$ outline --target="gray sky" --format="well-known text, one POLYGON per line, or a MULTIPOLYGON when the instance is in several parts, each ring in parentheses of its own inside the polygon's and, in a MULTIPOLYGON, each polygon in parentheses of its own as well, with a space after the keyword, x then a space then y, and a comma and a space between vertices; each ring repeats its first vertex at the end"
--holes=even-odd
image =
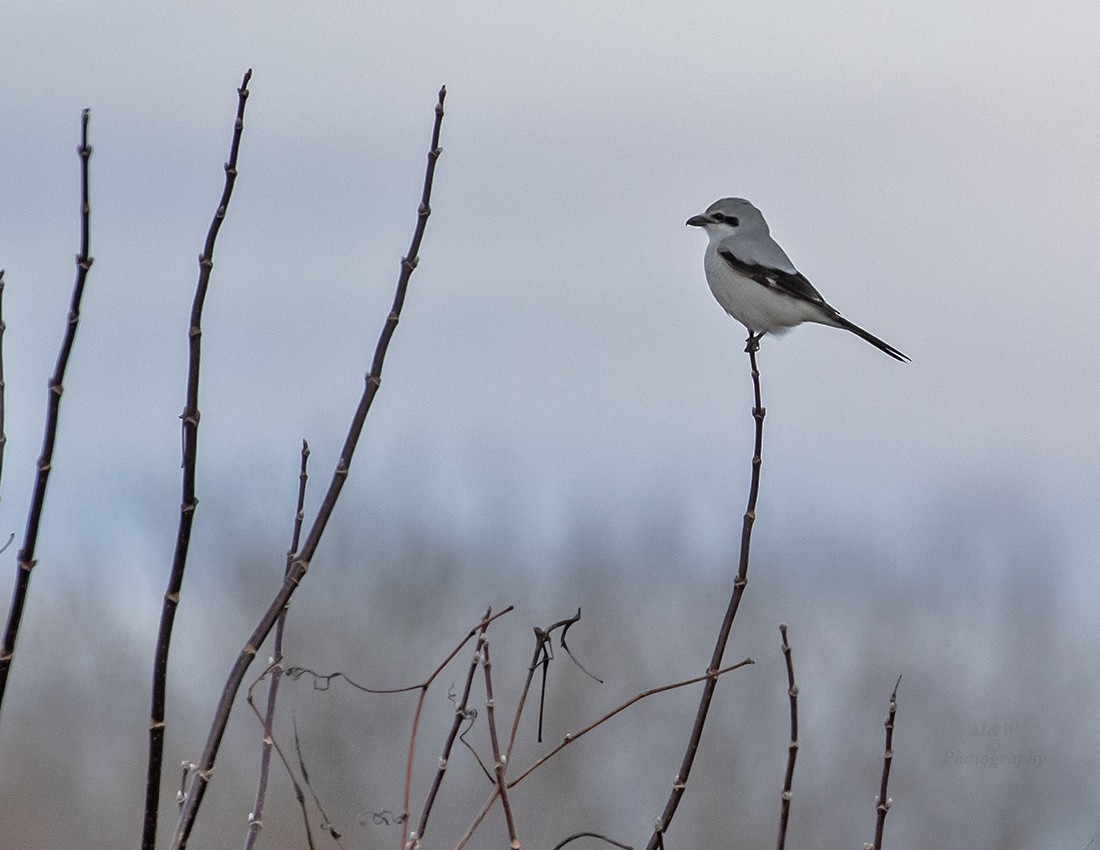
POLYGON ((698 476, 725 475, 750 425, 741 329, 712 302, 701 271, 703 237, 682 222, 721 195, 745 195, 761 206, 793 260, 843 313, 912 355, 913 365, 892 364, 854 337, 813 326, 763 346, 772 492, 830 493, 871 512, 914 511, 951 481, 995 474, 1078 484, 1094 481, 1096 353, 1083 295, 1095 279, 1099 182, 1092 160, 1099 132, 1095 4, 1003 5, 983 11, 936 3, 899 11, 869 1, 812 9, 753 4, 520 6, 488 3, 460 13, 425 4, 335 4, 321 16, 299 4, 162 9, 144 4, 101 3, 90 21, 55 3, 6 13, 1 166, 10 412, 7 505, 17 501, 38 443, 41 383, 52 364, 72 276, 76 234, 76 137, 80 107, 92 108, 94 268, 65 402, 60 470, 66 461, 170 470, 177 453, 188 310, 199 248, 220 189, 237 83, 246 66, 255 69, 237 192, 220 242, 206 323, 202 442, 206 463, 277 462, 291 469, 300 436, 331 452, 345 425, 412 226, 436 90, 444 82, 450 92, 433 216, 368 443, 376 453, 421 461, 445 491, 494 462, 538 493, 597 487, 617 499, 660 482, 699 493, 698 476))
POLYGON ((742 501, 752 425, 742 329, 713 302, 702 274, 703 236, 683 223, 722 195, 752 198, 795 263, 842 313, 913 357, 899 365, 851 335, 813 325, 763 343, 761 361, 768 412, 760 532, 778 539, 828 527, 902 551, 944 518, 962 525, 970 512, 1004 513, 1010 526, 1061 537, 1068 564, 1091 565, 1100 468, 1094 291, 1099 263, 1100 11, 1094 2, 894 5, 868 1, 821 5, 758 3, 481 3, 461 10, 439 3, 230 4, 102 2, 82 13, 66 3, 15 4, 0 19, 0 267, 6 268, 4 308, 8 419, 0 529, 21 532, 49 375, 62 331, 76 248, 79 109, 91 107, 93 267, 66 391, 41 556, 69 562, 85 547, 128 539, 127 560, 160 557, 174 532, 188 315, 202 240, 220 192, 240 77, 254 68, 236 192, 218 244, 204 324, 199 517, 234 513, 282 542, 300 438, 310 439, 317 471, 332 469, 414 222, 437 88, 449 87, 432 219, 350 491, 352 519, 357 498, 424 516, 472 539, 489 534, 556 542, 584 521, 614 531, 646 509, 676 511, 690 545, 712 552, 728 546, 742 501))

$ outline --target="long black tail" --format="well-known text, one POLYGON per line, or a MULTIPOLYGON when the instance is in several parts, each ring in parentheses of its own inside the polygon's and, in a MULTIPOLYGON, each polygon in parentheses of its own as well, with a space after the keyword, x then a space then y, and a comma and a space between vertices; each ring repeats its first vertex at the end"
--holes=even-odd
POLYGON ((904 362, 910 362, 910 358, 902 352, 841 316, 838 314, 833 317, 839 326, 857 335, 897 360, 904 362))

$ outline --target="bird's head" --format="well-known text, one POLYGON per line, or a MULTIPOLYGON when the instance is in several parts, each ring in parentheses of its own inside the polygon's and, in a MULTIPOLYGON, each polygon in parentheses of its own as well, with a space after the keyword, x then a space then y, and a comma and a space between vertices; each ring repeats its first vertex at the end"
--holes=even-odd
POLYGON ((723 198, 711 204, 703 214, 697 215, 687 220, 686 225, 691 226, 702 227, 712 239, 716 237, 720 239, 731 235, 768 234, 768 226, 762 214, 750 201, 739 198, 723 198))

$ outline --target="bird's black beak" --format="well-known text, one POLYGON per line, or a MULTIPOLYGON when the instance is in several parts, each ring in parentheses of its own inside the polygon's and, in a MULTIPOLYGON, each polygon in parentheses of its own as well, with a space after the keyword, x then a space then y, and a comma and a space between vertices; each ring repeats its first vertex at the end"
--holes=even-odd
POLYGON ((687 226, 695 226, 700 227, 710 223, 710 219, 705 215, 697 215, 688 219, 686 223, 687 226))

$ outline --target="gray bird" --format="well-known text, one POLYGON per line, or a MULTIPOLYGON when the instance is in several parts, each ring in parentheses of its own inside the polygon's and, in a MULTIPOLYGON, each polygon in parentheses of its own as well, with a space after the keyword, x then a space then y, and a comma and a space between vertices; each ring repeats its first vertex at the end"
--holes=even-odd
POLYGON ((848 330, 900 361, 910 361, 905 354, 840 315, 796 268, 781 247, 771 238, 768 226, 761 212, 749 201, 739 198, 725 198, 715 202, 702 214, 688 219, 686 225, 702 227, 709 236, 704 262, 706 277, 713 295, 728 314, 743 324, 749 331, 749 347, 755 350, 759 339, 767 332, 779 334, 803 322, 812 322, 848 330))

